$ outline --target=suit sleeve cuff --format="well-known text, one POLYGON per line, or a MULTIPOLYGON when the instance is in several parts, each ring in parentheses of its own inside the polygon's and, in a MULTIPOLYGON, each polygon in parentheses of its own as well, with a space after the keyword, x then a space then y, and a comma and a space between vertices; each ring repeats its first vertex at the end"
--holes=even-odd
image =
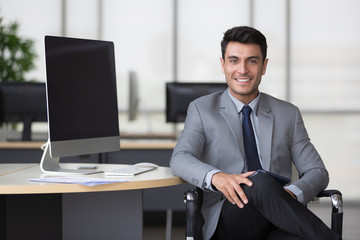
POLYGON ((298 188, 297 186, 293 185, 289 185, 283 188, 290 190, 288 191, 290 191, 296 196, 298 201, 303 204, 305 204, 304 202, 304 198, 303 191, 298 188))
POLYGON ((211 183, 212 177, 212 176, 217 173, 222 171, 215 169, 210 171, 206 174, 204 185, 204 189, 212 191, 218 191, 214 188, 213 187, 211 183))

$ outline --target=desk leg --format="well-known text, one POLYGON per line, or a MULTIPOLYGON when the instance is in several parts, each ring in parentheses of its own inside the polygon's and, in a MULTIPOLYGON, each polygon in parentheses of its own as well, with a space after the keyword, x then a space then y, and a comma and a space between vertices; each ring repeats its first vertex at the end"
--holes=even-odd
POLYGON ((89 240, 108 239, 106 240, 119 239, 142 239, 143 217, 142 190, 129 190, 127 191, 101 192, 89 193, 63 194, 62 202, 63 212, 63 240, 85 239, 89 240))
POLYGON ((7 233, 6 224, 7 221, 6 220, 7 215, 6 214, 6 196, 4 195, 0 195, 0 239, 5 240, 6 238, 7 233))

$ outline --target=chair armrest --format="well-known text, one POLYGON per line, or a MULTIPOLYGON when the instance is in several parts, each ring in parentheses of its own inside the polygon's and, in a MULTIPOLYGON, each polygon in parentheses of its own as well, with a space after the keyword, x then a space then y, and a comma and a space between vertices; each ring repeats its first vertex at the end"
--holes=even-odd
MULTIPOLYGON (((202 200, 202 190, 197 188, 198 189, 191 189, 186 191, 184 195, 184 201, 186 205, 186 240, 193 240, 202 239, 202 226, 204 222, 201 212, 202 200)), ((342 237, 343 213, 343 208, 342 195, 340 191, 336 190, 324 190, 317 195, 318 198, 325 197, 331 197, 332 210, 331 229, 336 232, 342 237)))
POLYGON ((317 195, 317 197, 329 197, 331 198, 332 210, 331 229, 336 232, 341 236, 342 236, 343 221, 343 206, 342 195, 340 191, 336 190, 324 190, 317 195))
POLYGON ((187 240, 200 239, 202 239, 202 230, 203 218, 201 213, 202 199, 202 190, 198 189, 190 189, 185 192, 184 197, 184 202, 186 206, 186 232, 185 232, 187 240))
POLYGON ((319 197, 329 197, 331 198, 332 208, 332 212, 335 213, 342 213, 343 211, 343 206, 342 195, 340 191, 336 190, 325 190, 321 192, 316 196, 319 197))

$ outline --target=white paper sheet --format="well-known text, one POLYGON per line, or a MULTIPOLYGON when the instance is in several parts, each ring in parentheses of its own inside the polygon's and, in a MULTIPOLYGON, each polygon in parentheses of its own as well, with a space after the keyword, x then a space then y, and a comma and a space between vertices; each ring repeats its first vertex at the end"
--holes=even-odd
POLYGON ((54 183, 73 184, 79 184, 87 186, 94 186, 104 184, 117 183, 122 182, 126 182, 128 181, 120 180, 109 179, 97 178, 77 177, 49 177, 47 178, 42 178, 30 179, 27 181, 35 182, 54 183))

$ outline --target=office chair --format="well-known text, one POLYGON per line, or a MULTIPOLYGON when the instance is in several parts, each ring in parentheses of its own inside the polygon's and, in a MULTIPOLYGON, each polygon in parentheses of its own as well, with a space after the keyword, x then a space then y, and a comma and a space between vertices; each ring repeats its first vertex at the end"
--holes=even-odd
MULTIPOLYGON (((202 231, 202 227, 204 223, 204 219, 201 212, 202 202, 202 191, 199 187, 195 189, 191 189, 186 191, 184 197, 184 201, 186 205, 186 240, 203 240, 202 231)), ((331 199, 332 210, 331 223, 331 229, 336 232, 342 237, 343 213, 343 208, 342 195, 340 191, 336 190, 325 190, 316 195, 320 198, 325 197, 330 197, 331 199)))
POLYGON ((189 103, 199 97, 218 91, 222 91, 226 89, 227 85, 226 83, 206 82, 199 83, 193 82, 179 83, 181 82, 170 82, 166 84, 166 121, 168 122, 177 123, 184 122, 187 112, 188 107, 189 103))
POLYGON ((33 122, 47 122, 46 96, 45 83, 33 82, 0 82, 0 123, 17 123, 22 122, 23 124, 22 141, 31 141, 31 127, 33 122))
MULTIPOLYGON (((182 122, 185 120, 189 103, 199 97, 216 91, 224 90, 228 87, 226 83, 189 83, 166 83, 166 121, 175 123, 182 122)), ((202 228, 204 221, 201 211, 202 201, 202 190, 198 188, 196 189, 192 189, 185 192, 184 200, 186 205, 186 240, 196 240, 203 239, 202 234, 202 228)), ((342 222, 343 218, 342 199, 342 194, 336 190, 326 190, 318 194, 318 197, 330 197, 332 202, 332 212, 331 229, 342 235, 342 222)), ((293 166, 293 176, 297 177, 297 172, 293 166)))

